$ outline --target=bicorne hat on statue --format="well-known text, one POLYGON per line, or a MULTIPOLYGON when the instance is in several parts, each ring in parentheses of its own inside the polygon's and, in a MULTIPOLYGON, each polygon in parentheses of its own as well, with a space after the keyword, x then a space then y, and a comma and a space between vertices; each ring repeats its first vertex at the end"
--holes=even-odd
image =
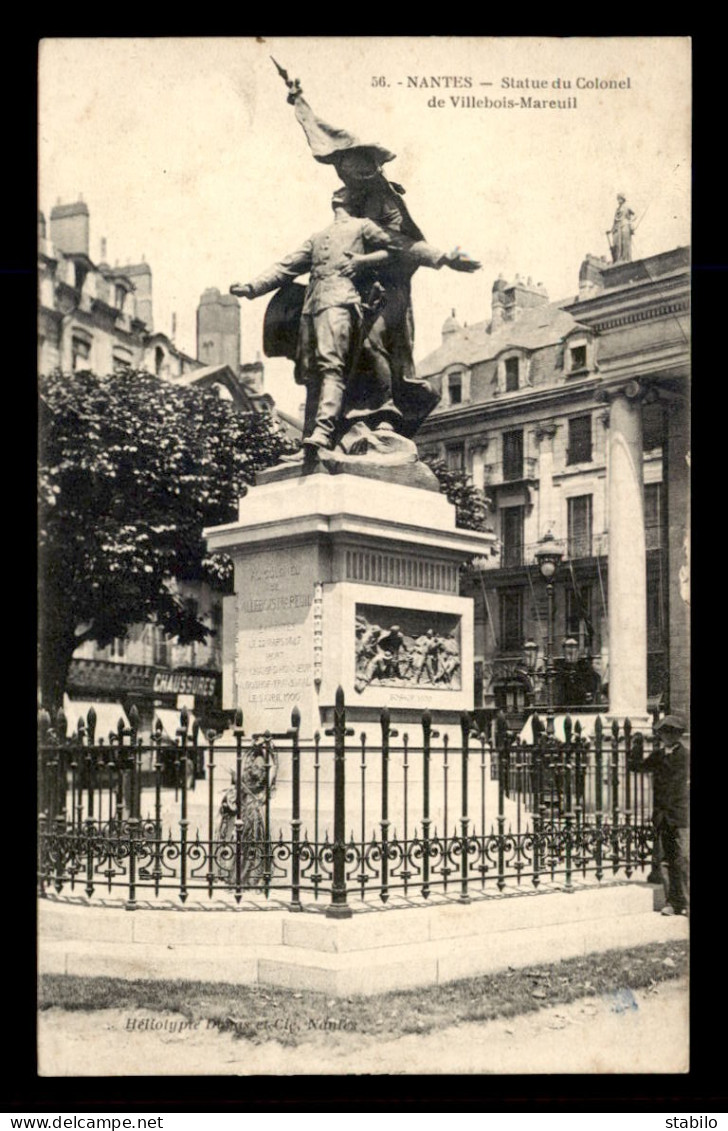
POLYGON ((292 100, 296 117, 303 129, 314 158, 321 163, 335 164, 344 152, 361 151, 371 154, 378 167, 392 160, 397 155, 375 142, 363 142, 354 135, 345 130, 337 128, 325 122, 316 115, 303 97, 298 93, 292 100))

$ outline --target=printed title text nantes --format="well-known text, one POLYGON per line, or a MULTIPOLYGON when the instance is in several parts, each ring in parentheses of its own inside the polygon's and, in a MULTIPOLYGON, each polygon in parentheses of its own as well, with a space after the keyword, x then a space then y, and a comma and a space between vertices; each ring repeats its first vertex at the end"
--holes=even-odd
POLYGON ((410 76, 392 83, 386 75, 371 76, 371 86, 388 88, 394 85, 415 90, 471 90, 472 94, 429 95, 427 107, 437 109, 453 108, 458 109, 513 110, 522 109, 541 110, 545 109, 576 110, 578 106, 577 95, 571 91, 632 91, 631 77, 596 77, 578 76, 573 78, 560 76, 545 78, 502 76, 497 83, 490 79, 476 78, 470 75, 410 76), (499 91, 518 92, 518 97, 494 97, 479 92, 477 88, 494 88, 499 91), (522 91, 538 92, 526 94, 522 91))

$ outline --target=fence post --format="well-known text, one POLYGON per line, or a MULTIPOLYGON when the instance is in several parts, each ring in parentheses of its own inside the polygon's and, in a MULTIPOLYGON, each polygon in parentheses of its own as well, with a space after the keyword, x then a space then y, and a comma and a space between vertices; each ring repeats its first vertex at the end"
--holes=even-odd
POLYGON ((137 840, 140 823, 136 806, 137 784, 137 762, 135 744, 136 734, 133 721, 131 731, 125 731, 124 721, 120 718, 117 729, 118 737, 118 771, 120 778, 124 771, 124 749, 123 744, 125 733, 129 735, 129 756, 128 803, 129 815, 127 821, 129 836, 129 894, 124 906, 126 910, 132 911, 137 909, 136 888, 137 840))
POLYGON ((296 705, 291 712, 291 729, 289 733, 292 741, 292 813, 291 820, 292 862, 291 899, 289 910, 295 912, 302 910, 300 894, 300 832, 301 828, 300 805, 300 748, 299 741, 301 716, 300 711, 296 705))
MULTIPOLYGON (((207 825, 208 829, 207 852, 208 869, 206 875, 208 887, 208 896, 212 899, 215 876, 214 845, 214 770, 215 766, 214 757, 214 745, 216 737, 215 729, 210 729, 205 736, 207 740, 208 762, 209 775, 207 777, 208 791, 207 800, 207 825)), ((204 745, 201 756, 204 760, 204 745)), ((205 777, 203 762, 202 776, 205 777)))
POLYGON ((423 742, 423 816, 422 820, 423 840, 423 877, 422 894, 425 899, 429 898, 430 892, 430 828, 431 824, 430 811, 430 773, 431 739, 438 736, 438 732, 432 730, 432 717, 430 711, 425 711, 422 716, 423 742))
POLYGON ((349 918, 353 914, 347 903, 345 827, 345 738, 354 734, 353 730, 346 728, 346 717, 343 687, 339 686, 335 692, 334 727, 325 731, 326 735, 334 735, 334 831, 333 854, 333 880, 331 894, 331 902, 326 910, 326 916, 332 918, 349 918))
POLYGON ((499 891, 503 891, 505 886, 505 817, 504 806, 506 790, 506 778, 510 771, 509 742, 507 728, 503 720, 503 726, 496 729, 496 733, 501 738, 497 750, 498 780, 498 812, 497 816, 498 832, 498 871, 497 886, 499 891))
POLYGON ((380 899, 384 904, 389 900, 388 882, 389 846, 389 831, 390 823, 388 813, 389 761, 390 750, 389 745, 391 732, 390 727, 390 711, 385 707, 380 714, 381 738, 381 819, 380 823, 381 833, 381 886, 380 899))
POLYGON ((576 797, 575 810, 575 842, 579 851, 576 862, 578 867, 581 862, 582 874, 586 874, 586 859, 584 849, 584 842, 583 831, 585 812, 584 764, 585 742, 583 737, 581 724, 578 720, 575 726, 575 793, 576 797))
POLYGON ((64 711, 59 708, 56 718, 57 753, 54 798, 56 849, 56 874, 55 887, 57 892, 61 891, 63 887, 65 826, 66 781, 65 746, 67 730, 67 721, 64 711))
POLYGON ((611 728, 611 739, 612 817, 612 868, 614 873, 618 872, 619 864, 619 722, 614 718, 611 728))
POLYGON ((243 825, 242 816, 242 757, 243 715, 242 710, 238 709, 235 715, 235 724, 234 731, 236 742, 236 808, 235 831, 235 889, 234 896, 236 903, 240 903, 242 896, 242 853, 243 849, 242 842, 243 825))
POLYGON ((82 796, 81 789, 83 750, 86 731, 85 721, 79 717, 76 735, 76 744, 73 751, 70 764, 71 774, 71 824, 73 837, 80 837, 82 829, 82 796))
POLYGON ((131 815, 139 821, 141 817, 141 741, 138 736, 139 726, 139 713, 136 705, 132 705, 129 711, 130 731, 130 741, 132 765, 131 815))
POLYGON ((595 809, 596 841, 595 845, 596 875, 598 882, 603 878, 603 767, 603 725, 600 716, 596 716, 594 727, 595 755, 595 809))
POLYGON ((625 851, 625 873, 628 879, 633 873, 632 863, 632 815, 631 768, 632 726, 630 718, 626 718, 623 725, 624 739, 624 769, 625 791, 624 795, 625 851))
POLYGON ((199 720, 195 720, 192 729, 191 737, 192 743, 192 756, 193 770, 191 787, 194 792, 196 785, 197 780, 204 777, 204 767, 201 763, 202 755, 202 751, 198 748, 200 728, 199 720))
POLYGON ((545 857, 544 830, 544 804, 543 800, 544 784, 544 745, 546 738, 543 726, 538 716, 534 715, 532 726, 533 730, 533 759, 534 763, 533 776, 533 807, 532 818, 534 826, 533 849, 533 886, 537 888, 540 883, 540 877, 545 857))
POLYGON ((97 715, 95 710, 92 706, 87 713, 88 737, 88 742, 86 762, 87 788, 86 845, 87 849, 86 870, 86 894, 90 898, 94 893, 93 870, 94 840, 95 835, 94 826, 94 799, 95 785, 94 780, 96 760, 95 755, 95 746, 97 715))
POLYGON ((564 826, 565 854, 565 881, 564 890, 569 893, 573 892, 572 873, 572 848, 574 816, 573 812, 572 751, 573 722, 568 714, 564 721, 565 742, 562 761, 563 766, 564 798, 566 808, 564 826))
POLYGON ((270 884, 272 876, 273 858, 273 851, 271 835, 270 814, 270 801, 271 789, 270 778, 273 749, 271 732, 267 729, 264 735, 265 751, 265 794, 264 817, 264 830, 263 887, 264 893, 267 899, 270 892, 270 884))
POLYGON ((468 826, 469 822, 468 813, 468 769, 469 747, 470 718, 466 711, 461 716, 462 755, 461 762, 461 849, 461 890, 459 902, 464 903, 471 902, 468 892, 468 826))
POLYGON ((631 758, 634 771, 638 776, 633 779, 634 792, 633 797, 633 833, 636 852, 636 863, 643 872, 648 856, 648 848, 646 839, 644 782, 645 774, 638 771, 645 757, 644 750, 644 735, 638 730, 631 737, 631 758))
POLYGON ((51 723, 50 714, 42 708, 38 714, 37 796, 38 804, 38 822, 39 842, 38 865, 39 891, 41 896, 45 896, 45 863, 47 848, 47 795, 46 746, 51 723))

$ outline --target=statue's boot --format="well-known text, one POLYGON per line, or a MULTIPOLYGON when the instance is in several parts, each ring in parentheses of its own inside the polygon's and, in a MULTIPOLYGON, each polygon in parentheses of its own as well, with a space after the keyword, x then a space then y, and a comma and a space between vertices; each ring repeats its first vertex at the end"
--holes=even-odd
POLYGON ((309 437, 304 438, 304 444, 314 445, 320 448, 327 449, 332 447, 335 430, 342 413, 345 387, 341 374, 324 374, 322 378, 314 427, 309 437))

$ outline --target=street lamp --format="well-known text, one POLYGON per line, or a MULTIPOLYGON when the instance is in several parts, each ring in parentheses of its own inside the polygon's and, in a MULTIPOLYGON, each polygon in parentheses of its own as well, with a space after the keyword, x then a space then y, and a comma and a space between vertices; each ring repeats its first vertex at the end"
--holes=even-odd
POLYGON ((547 532, 540 544, 540 548, 535 555, 536 563, 547 587, 548 615, 545 668, 547 695, 547 731, 549 735, 554 735, 553 682, 555 673, 553 655, 554 633, 554 579, 562 559, 563 552, 556 542, 551 532, 547 532))
POLYGON ((529 640, 524 645, 524 650, 526 658, 526 666, 530 676, 535 674, 537 666, 538 646, 533 640, 529 640))
POLYGON ((574 701, 574 676, 576 663, 578 658, 579 648, 578 641, 572 637, 569 637, 563 641, 563 652, 565 664, 565 696, 567 705, 573 705, 574 701))

